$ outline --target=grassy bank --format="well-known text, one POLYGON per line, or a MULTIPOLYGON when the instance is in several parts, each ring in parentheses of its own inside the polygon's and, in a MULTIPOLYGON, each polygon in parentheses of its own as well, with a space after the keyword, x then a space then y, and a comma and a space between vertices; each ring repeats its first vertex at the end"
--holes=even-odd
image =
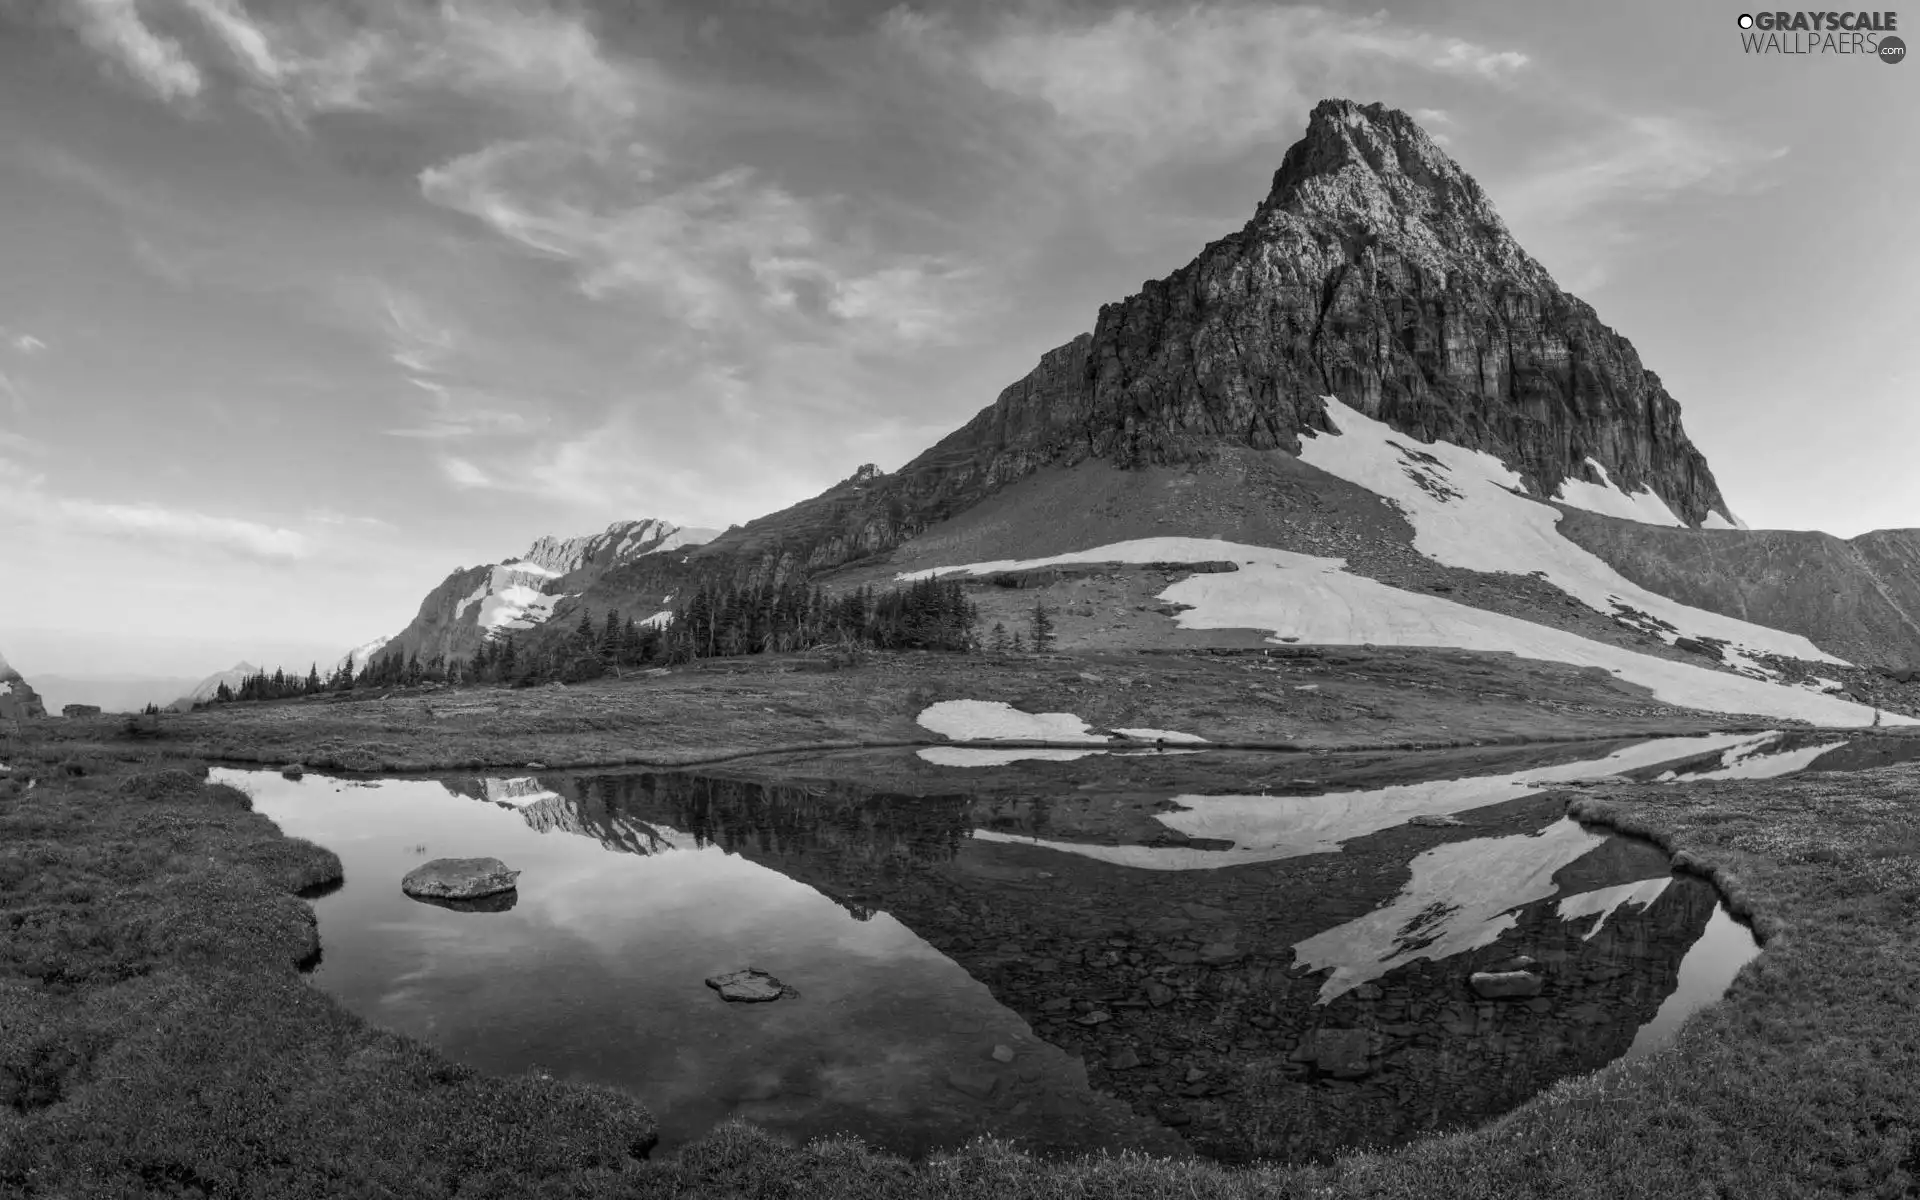
MULTIPOLYGON (((1333 648, 1315 657, 1287 658, 1091 654, 1012 658, 910 654, 869 656, 861 665, 825 673, 794 670, 792 659, 756 658, 653 677, 524 690, 493 687, 431 692, 362 693, 230 706, 200 713, 166 714, 141 751, 175 758, 363 772, 516 768, 535 761, 551 767, 704 765, 783 751, 940 744, 915 718, 930 704, 955 699, 1002 701, 1029 712, 1072 712, 1098 728, 1145 727, 1195 733, 1217 745, 1300 750, 1434 747, 1653 736, 1754 725, 1656 705, 1598 671, 1469 652, 1333 648)), ((48 721, 37 735, 108 748, 124 744, 119 718, 48 721)))
POLYGON ((70 760, 72 746, 27 747, 0 790, 0 1195, 60 1196, 941 1197, 1422 1197, 1904 1196, 1920 1184, 1920 958, 1920 771, 1909 768, 1801 780, 1596 788, 1578 800, 1580 815, 1654 837, 1722 878, 1768 945, 1721 1003, 1692 1022, 1670 1051, 1562 1084, 1489 1128, 1322 1166, 1241 1171, 1123 1156, 1043 1163, 991 1144, 913 1165, 840 1141, 796 1147, 736 1124, 661 1162, 636 1158, 653 1139, 649 1115, 618 1093, 535 1077, 481 1078, 411 1041, 370 1028, 300 980, 294 965, 312 952, 312 923, 295 890, 325 883, 339 868, 328 851, 282 837, 235 792, 158 763, 70 760))

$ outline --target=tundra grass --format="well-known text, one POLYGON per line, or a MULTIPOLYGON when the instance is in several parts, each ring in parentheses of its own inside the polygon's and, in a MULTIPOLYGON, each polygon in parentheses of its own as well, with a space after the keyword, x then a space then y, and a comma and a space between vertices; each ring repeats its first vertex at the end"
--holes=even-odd
POLYGON ((40 760, 28 749, 0 788, 0 1196, 810 1197, 1047 1200, 1056 1197, 1570 1197, 1587 1198, 1907 1196, 1920 1185, 1920 771, 1905 766, 1852 775, 1670 787, 1611 785, 1578 798, 1576 814, 1654 838, 1720 882, 1766 944, 1723 1001, 1694 1017, 1669 1050, 1563 1083, 1488 1127, 1322 1164, 1238 1169, 1125 1154, 1041 1161, 987 1140, 919 1164, 872 1152, 850 1139, 797 1146, 734 1122, 667 1159, 642 1159, 653 1138, 651 1117, 621 1093, 534 1076, 484 1077, 446 1061, 426 1046, 370 1027, 300 980, 294 965, 311 952, 311 926, 293 892, 337 876, 339 862, 321 848, 283 838, 233 790, 205 784, 203 773, 148 764, 40 760))

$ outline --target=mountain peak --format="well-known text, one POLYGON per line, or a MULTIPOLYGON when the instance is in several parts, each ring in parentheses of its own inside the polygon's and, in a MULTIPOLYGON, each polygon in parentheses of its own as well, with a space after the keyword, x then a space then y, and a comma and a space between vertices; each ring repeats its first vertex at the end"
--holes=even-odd
POLYGON ((1329 225, 1360 244, 1383 240, 1418 265, 1440 272, 1476 267, 1516 275, 1529 284, 1552 286, 1548 273, 1517 244, 1482 189, 1409 114, 1377 103, 1364 105, 1348 100, 1327 98, 1313 108, 1305 135, 1286 152, 1255 222, 1283 213, 1321 228, 1329 225))

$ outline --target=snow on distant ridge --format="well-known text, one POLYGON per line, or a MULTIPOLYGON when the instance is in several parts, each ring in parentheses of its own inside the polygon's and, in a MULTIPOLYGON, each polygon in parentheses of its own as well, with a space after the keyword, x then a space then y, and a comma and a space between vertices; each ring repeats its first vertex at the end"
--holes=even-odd
MULTIPOLYGON (((1398 506, 1416 530, 1414 549, 1436 562, 1477 571, 1537 575, 1601 613, 1614 616, 1626 607, 1648 615, 1652 620, 1627 619, 1670 644, 1680 636, 1717 638, 1731 643, 1727 663, 1764 676, 1739 651, 1758 651, 1849 666, 1804 637, 1685 605, 1632 583, 1600 558, 1558 534, 1559 510, 1524 495, 1521 477, 1493 455, 1446 442, 1421 443, 1327 395, 1321 399, 1339 432, 1302 438, 1301 460, 1374 492, 1398 506)), ((1638 503, 1617 492, 1618 501, 1638 503)))
POLYGON ((1614 484, 1604 466, 1592 457, 1587 457, 1584 462, 1602 479, 1599 484, 1569 478, 1563 481, 1553 498, 1560 503, 1598 513, 1649 524, 1683 528, 1687 525, 1660 499, 1650 486, 1644 486, 1640 492, 1629 494, 1614 484))
MULTIPOLYGON (((902 581, 964 571, 976 575, 1073 563, 1235 561, 1238 571, 1190 576, 1159 593, 1158 599, 1191 607, 1175 616, 1180 627, 1190 629, 1264 629, 1310 644, 1429 646, 1512 653, 1524 658, 1603 668, 1629 682, 1647 687, 1661 703, 1707 711, 1772 716, 1834 726, 1866 726, 1875 722, 1874 708, 1793 687, 1644 654, 1517 618, 1466 606, 1438 596, 1401 590, 1346 571, 1346 561, 1215 539, 1156 536, 1047 557, 949 566, 897 574, 902 581)), ((1920 720, 1889 712, 1878 717, 1883 725, 1920 725, 1920 720)), ((1785 639, 1791 636, 1729 620, 1732 624, 1785 639)), ((1525 500, 1526 505, 1558 519, 1557 510, 1525 500)), ((1654 597, 1637 606, 1659 602, 1674 611, 1685 607, 1654 597)), ((1577 551, 1552 531, 1550 520, 1544 536, 1577 551)))

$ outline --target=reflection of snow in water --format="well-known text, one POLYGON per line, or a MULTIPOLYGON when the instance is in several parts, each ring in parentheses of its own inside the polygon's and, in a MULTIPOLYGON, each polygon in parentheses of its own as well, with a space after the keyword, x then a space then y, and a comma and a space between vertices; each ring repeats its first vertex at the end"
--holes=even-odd
POLYGON ((1196 743, 1205 743, 1208 739, 1195 734, 1149 728, 1116 728, 1114 732, 1136 739, 1149 741, 1160 740, 1171 742, 1196 743))
POLYGON ((1209 869, 1338 851, 1345 842, 1394 827, 1421 815, 1449 815, 1536 795, 1563 781, 1617 775, 1716 750, 1733 750, 1767 741, 1773 735, 1715 734, 1706 736, 1659 739, 1623 748, 1603 757, 1497 775, 1428 781, 1312 796, 1231 795, 1181 795, 1173 798, 1184 809, 1155 815, 1159 821, 1190 837, 1232 842, 1231 849, 1206 849, 1184 846, 1099 845, 1050 840, 981 829, 972 834, 980 840, 1024 844, 1076 854, 1119 865, 1152 870, 1209 869))
POLYGON ((1671 881, 1672 876, 1661 876, 1580 893, 1564 898, 1557 904, 1556 913, 1561 920, 1568 921, 1597 915, 1597 919, 1582 939, 1589 940, 1597 934, 1616 910, 1626 903, 1644 910, 1662 895, 1671 881))
POLYGON ((1605 835, 1586 830, 1571 819, 1562 819, 1535 834, 1473 839, 1436 846, 1411 862, 1412 878, 1392 903, 1294 945, 1297 963, 1314 971, 1333 969, 1319 993, 1319 1003, 1326 1004, 1343 993, 1418 959, 1439 960, 1487 945, 1516 924, 1515 910, 1555 894, 1554 874, 1606 841, 1605 835))
POLYGON ((533 777, 521 777, 507 778, 490 777, 480 780, 488 801, 512 807, 522 807, 550 799, 560 799, 559 794, 541 785, 538 779, 533 777))
POLYGON ((1741 968, 1761 952, 1752 930, 1736 921, 1723 905, 1717 905, 1702 934, 1688 950, 1679 967, 1676 987, 1649 1022, 1641 1027, 1624 1058, 1635 1059, 1666 1045, 1679 1025, 1695 1011, 1721 998, 1741 968))
POLYGON ((1775 778, 1807 769, 1826 752, 1847 744, 1846 738, 1790 749, 1783 748, 1789 735, 1778 730, 1725 750, 1719 757, 1717 767, 1702 764, 1665 772, 1657 777, 1657 782, 1687 782, 1711 780, 1775 778))
POLYGON ((918 751, 918 757, 934 765, 957 767, 995 766, 1023 760, 1070 761, 1105 752, 1097 749, 1082 750, 1038 748, 1030 749, 1000 749, 951 746, 926 747, 918 751))

